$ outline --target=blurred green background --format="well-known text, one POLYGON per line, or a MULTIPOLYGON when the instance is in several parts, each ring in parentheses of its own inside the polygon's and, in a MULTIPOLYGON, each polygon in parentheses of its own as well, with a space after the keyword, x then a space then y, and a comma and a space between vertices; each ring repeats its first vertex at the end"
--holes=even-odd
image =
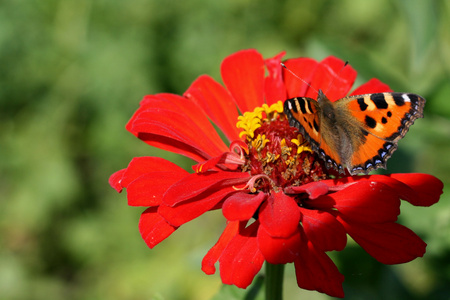
MULTIPOLYGON (((344 287, 348 299, 450 299, 450 111, 450 1, 393 0, 339 1, 319 0, 303 1, 287 0, 257 1, 247 0, 211 1, 137 0, 133 1, 91 0, 2 0, 0 6, 0 299, 232 299, 243 292, 232 288, 223 292, 227 297, 216 295, 221 287, 219 275, 205 276, 200 269, 201 258, 216 241, 224 225, 220 212, 209 213, 183 227, 153 250, 148 249, 140 236, 137 226, 142 208, 128 207, 125 193, 118 194, 106 183, 110 174, 126 166, 133 156, 159 155, 189 169, 191 162, 183 157, 148 147, 125 130, 125 125, 144 95, 165 92, 182 94, 196 77, 206 73, 220 80, 220 64, 224 57, 240 49, 257 48, 266 58, 287 50, 287 57, 309 56, 319 60, 331 54, 348 61, 358 72, 358 84, 374 76, 389 84, 394 90, 418 93, 426 98, 425 118, 417 121, 388 164, 389 172, 425 172, 439 177, 447 187, 438 205, 428 208, 417 208, 404 203, 400 221, 418 233, 428 244, 426 256, 404 265, 382 266, 352 243, 341 253, 331 254, 346 279, 344 287)), ((287 266, 285 286, 286 299, 329 299, 326 295, 296 288, 293 266, 287 266)))

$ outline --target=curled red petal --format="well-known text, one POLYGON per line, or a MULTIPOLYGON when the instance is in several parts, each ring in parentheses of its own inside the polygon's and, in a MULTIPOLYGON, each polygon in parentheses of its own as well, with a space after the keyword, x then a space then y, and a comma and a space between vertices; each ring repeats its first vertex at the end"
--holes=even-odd
POLYGON ((272 264, 281 264, 292 263, 298 256, 302 255, 301 250, 301 240, 300 233, 297 231, 289 237, 285 238, 276 238, 270 235, 267 231, 264 226, 259 226, 258 233, 258 244, 261 251, 266 261, 272 264))
POLYGON ((289 186, 285 189, 285 193, 289 194, 293 194, 306 193, 309 195, 308 199, 315 199, 320 196, 325 195, 329 192, 329 186, 321 181, 316 181, 318 182, 313 182, 298 186, 289 186))
POLYGON ((264 102, 264 74, 265 76, 264 60, 261 54, 253 49, 248 50, 241 50, 225 58, 222 63, 221 68, 222 79, 228 89, 235 100, 237 105, 242 113, 249 111, 253 111, 256 107, 262 106, 264 102))
POLYGON ((373 78, 361 85, 353 91, 349 96, 358 95, 373 93, 392 92, 392 89, 386 84, 375 78, 373 78))
POLYGON ((192 169, 197 173, 203 173, 212 170, 216 171, 223 170, 230 170, 232 171, 237 170, 238 166, 244 164, 246 161, 237 154, 233 152, 225 152, 221 155, 193 166, 192 165, 192 169))
POLYGON ((245 220, 249 220, 253 217, 263 201, 265 200, 267 196, 265 193, 251 194, 244 192, 239 192, 232 195, 225 200, 222 209, 223 214, 227 220, 234 221, 239 220, 243 221, 245 220))
POLYGON ((208 252, 205 256, 202 261, 202 271, 209 275, 214 274, 216 269, 215 268, 215 264, 222 254, 224 250, 233 237, 237 234, 239 227, 239 221, 233 221, 227 223, 226 227, 220 237, 218 241, 208 252))
POLYGON ((128 185, 127 190, 128 205, 133 206, 156 206, 161 204, 165 192, 176 182, 188 175, 189 173, 184 170, 181 172, 154 172, 142 175, 128 185))
POLYGON ((196 218, 208 211, 220 207, 218 204, 226 197, 236 192, 236 190, 232 187, 222 187, 219 189, 213 189, 192 198, 188 201, 185 201, 173 206, 169 206, 164 203, 162 203, 159 207, 158 213, 164 217, 167 221, 174 226, 179 226, 196 218))
POLYGON ((206 191, 213 188, 217 190, 223 187, 227 187, 246 183, 250 177, 249 173, 237 172, 215 171, 206 171, 208 172, 190 174, 170 187, 164 196, 164 203, 169 206, 173 206, 197 196, 206 191))
POLYGON ((422 257, 426 250, 426 243, 411 230, 399 224, 391 222, 383 223, 354 223, 343 219, 338 216, 338 219, 346 229, 349 235, 368 253, 378 261, 384 264, 396 264, 408 262, 418 257, 422 257))
POLYGON ((220 171, 220 170, 217 166, 222 160, 223 162, 223 155, 215 157, 214 157, 206 161, 200 163, 196 165, 192 166, 192 170, 193 169, 195 173, 203 173, 207 171, 220 171))
POLYGON ((219 260, 220 264, 220 273, 223 284, 233 284, 240 288, 245 288, 250 285, 254 277, 260 270, 264 261, 264 258, 259 249, 256 234, 259 224, 257 220, 246 228, 240 230, 227 245, 219 260))
POLYGON ((302 223, 306 236, 317 249, 324 251, 331 251, 333 250, 340 251, 345 248, 347 240, 346 232, 344 228, 336 219, 336 217, 327 212, 315 210, 300 208, 302 215, 302 223))
MULTIPOLYGON (((319 63, 315 60, 310 58, 296 58, 294 59, 290 59, 285 62, 286 67, 293 73, 297 76, 304 80, 304 82, 296 77, 287 70, 283 68, 283 75, 286 89, 287 93, 287 98, 301 97, 305 97, 309 88, 308 84, 304 83, 310 83, 313 77, 315 71, 319 63)), ((311 90, 308 97, 317 98, 317 93, 311 90)))
POLYGON ((283 101, 287 98, 286 94, 286 90, 283 79, 281 61, 282 57, 287 53, 284 51, 272 58, 266 59, 265 62, 268 71, 268 75, 265 79, 264 83, 265 93, 265 98, 266 102, 269 106, 275 103, 280 100, 283 101))
POLYGON ((111 187, 113 187, 116 191, 120 193, 121 192, 123 188, 122 183, 123 174, 125 173, 126 169, 122 169, 114 173, 110 176, 109 181, 108 181, 111 187))
POLYGON ((262 227, 263 225, 267 231, 271 236, 276 237, 285 238, 289 237, 297 231, 297 228, 300 221, 300 213, 299 208, 296 202, 292 197, 288 196, 282 192, 277 192, 270 195, 266 201, 262 204, 259 215, 259 219, 262 227))
POLYGON ((148 246, 148 247, 152 248, 158 244, 172 234, 178 227, 173 226, 166 222, 166 220, 157 213, 157 207, 151 207, 144 211, 141 216, 139 223, 139 230, 142 237, 148 246))
POLYGON ((202 75, 194 81, 184 95, 187 98, 197 103, 205 112, 208 116, 224 133, 230 141, 237 140, 239 139, 239 131, 236 126, 237 119, 239 115, 233 99, 228 91, 211 77, 206 75, 202 75))
POLYGON ((344 280, 344 276, 339 271, 333 262, 324 252, 317 250, 311 242, 305 241, 304 242, 302 254, 294 262, 298 287, 309 290, 315 290, 333 297, 344 298, 344 292, 342 286, 344 280))

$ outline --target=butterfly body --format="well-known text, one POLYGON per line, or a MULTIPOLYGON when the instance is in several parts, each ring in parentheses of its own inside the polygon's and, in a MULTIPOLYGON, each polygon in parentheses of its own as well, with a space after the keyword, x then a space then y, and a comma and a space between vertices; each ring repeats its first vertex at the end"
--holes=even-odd
POLYGON ((415 94, 399 93, 383 93, 369 94, 346 97, 332 103, 319 89, 317 101, 311 98, 301 97, 286 100, 284 104, 284 111, 288 118, 291 126, 296 127, 310 144, 312 149, 324 160, 327 168, 333 168, 343 174, 347 169, 350 174, 367 173, 380 167, 385 168, 387 160, 397 148, 397 142, 404 136, 415 119, 422 117, 425 99, 415 94))

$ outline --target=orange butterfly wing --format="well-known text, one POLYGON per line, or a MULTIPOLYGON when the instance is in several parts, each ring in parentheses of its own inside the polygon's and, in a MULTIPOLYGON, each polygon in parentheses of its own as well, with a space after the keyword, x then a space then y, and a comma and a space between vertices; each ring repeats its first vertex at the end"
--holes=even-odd
POLYGON ((362 172, 366 174, 372 170, 380 167, 385 168, 387 159, 391 157, 393 153, 397 148, 398 141, 403 138, 416 119, 423 117, 423 111, 426 100, 420 96, 414 94, 402 93, 376 93, 349 97, 341 99, 336 102, 336 110, 348 111, 353 118, 359 121, 360 127, 363 128, 365 139, 354 153, 351 160, 351 174, 362 172))
POLYGON ((284 111, 288 118, 290 125, 297 128, 306 140, 310 143, 312 150, 319 154, 319 155, 326 163, 327 168, 333 168, 338 169, 342 164, 339 156, 328 144, 323 142, 321 130, 321 109, 317 101, 311 98, 303 97, 299 97, 286 100, 284 104, 284 111))

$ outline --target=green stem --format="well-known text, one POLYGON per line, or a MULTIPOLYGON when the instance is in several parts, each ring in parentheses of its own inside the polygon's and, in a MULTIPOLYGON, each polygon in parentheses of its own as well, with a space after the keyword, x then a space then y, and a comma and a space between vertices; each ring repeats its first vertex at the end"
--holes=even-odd
POLYGON ((265 290, 265 300, 282 300, 283 298, 282 294, 283 288, 283 284, 284 270, 285 264, 270 264, 266 262, 266 267, 265 290))

